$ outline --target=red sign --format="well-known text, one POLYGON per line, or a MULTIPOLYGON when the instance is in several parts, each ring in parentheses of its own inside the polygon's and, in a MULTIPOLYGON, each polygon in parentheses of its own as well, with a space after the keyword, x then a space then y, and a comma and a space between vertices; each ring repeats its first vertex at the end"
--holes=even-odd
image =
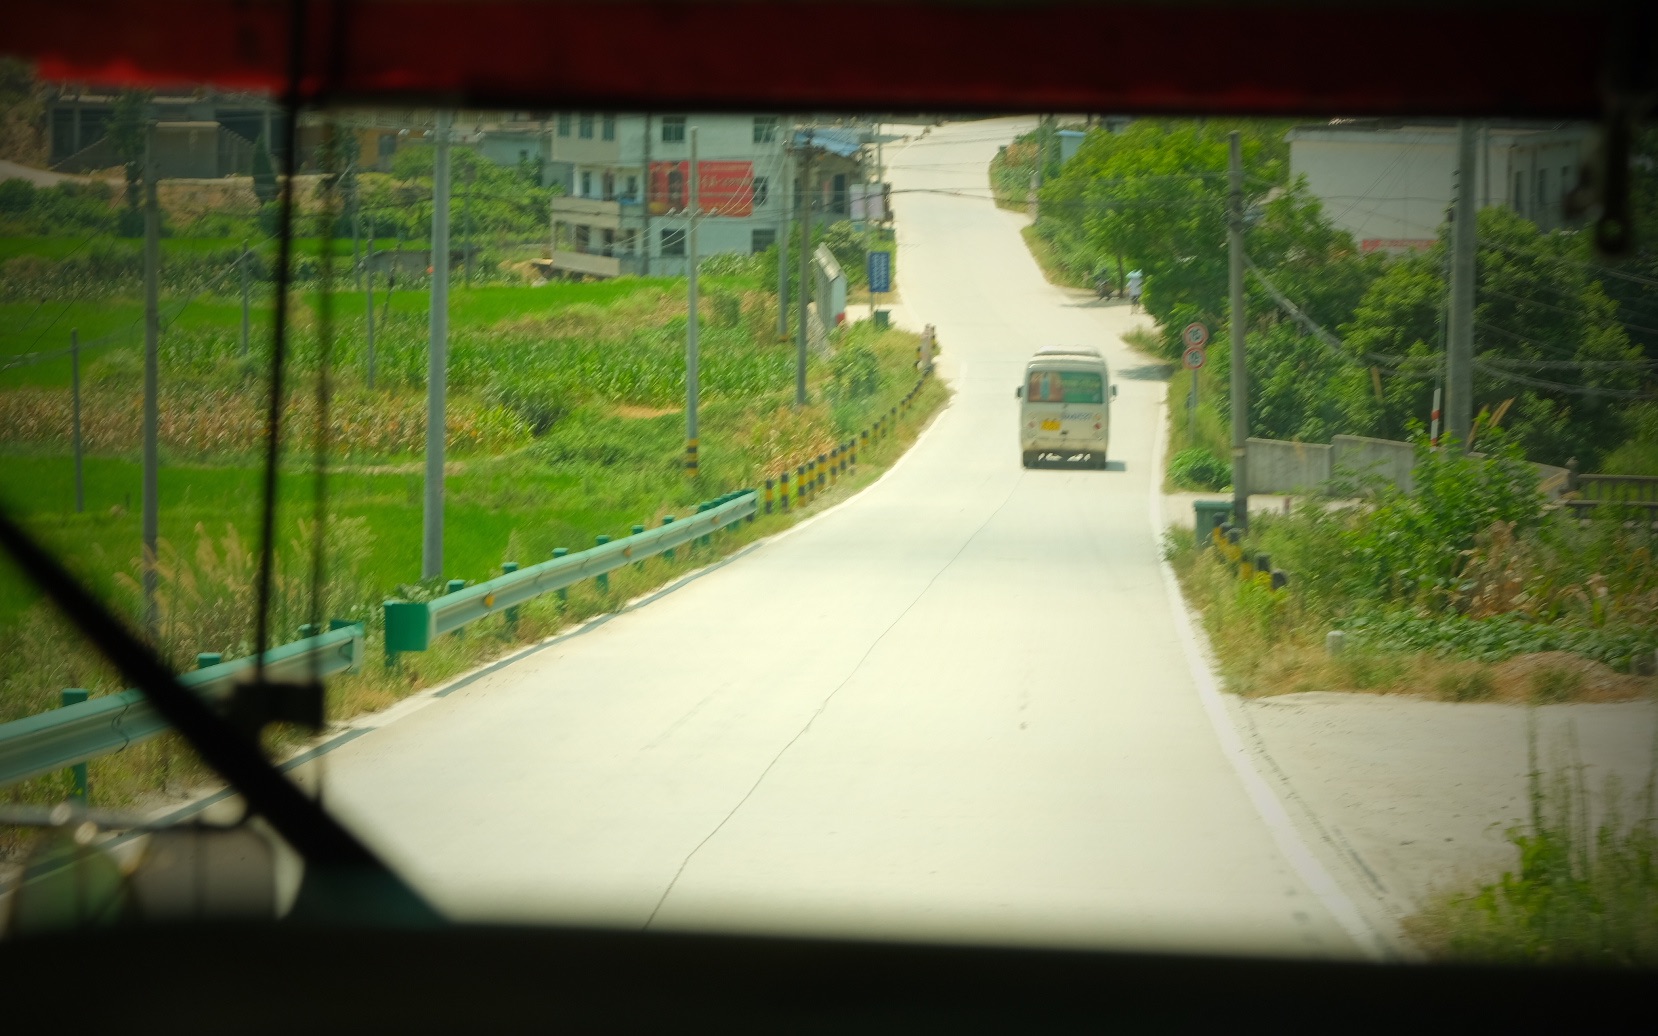
MULTIPOLYGON (((698 165, 698 208, 703 215, 742 217, 753 214, 753 163, 746 161, 700 161, 698 165)), ((689 206, 689 162, 651 162, 647 202, 649 212, 654 215, 682 212, 689 206)))

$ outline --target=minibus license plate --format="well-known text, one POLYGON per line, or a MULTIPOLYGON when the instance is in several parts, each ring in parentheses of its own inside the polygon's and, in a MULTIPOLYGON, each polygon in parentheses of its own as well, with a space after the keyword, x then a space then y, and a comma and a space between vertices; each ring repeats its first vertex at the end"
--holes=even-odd
POLYGON ((1060 421, 1053 419, 1043 420, 1041 427, 1043 431, 1058 431, 1060 428, 1060 421))

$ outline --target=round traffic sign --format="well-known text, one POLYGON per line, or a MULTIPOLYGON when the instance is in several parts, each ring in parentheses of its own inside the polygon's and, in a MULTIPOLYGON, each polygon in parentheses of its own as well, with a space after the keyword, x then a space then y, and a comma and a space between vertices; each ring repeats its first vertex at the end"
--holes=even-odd
POLYGON ((1183 363, 1186 369, 1195 371, 1203 366, 1206 361, 1206 351, 1202 348, 1195 345, 1185 350, 1183 357, 1183 363))
POLYGON ((1183 339, 1187 346, 1198 348, 1205 346, 1209 338, 1209 332, 1206 326, 1198 321, 1188 325, 1183 332, 1183 339))

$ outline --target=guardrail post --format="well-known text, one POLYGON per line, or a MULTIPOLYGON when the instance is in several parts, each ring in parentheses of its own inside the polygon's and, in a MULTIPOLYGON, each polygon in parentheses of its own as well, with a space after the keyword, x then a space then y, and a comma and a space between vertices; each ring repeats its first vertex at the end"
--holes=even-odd
MULTIPOLYGON (((452 579, 447 581, 446 586, 446 594, 452 594, 457 592, 466 588, 466 580, 462 579, 452 579)), ((464 637, 464 629, 458 629, 454 631, 456 638, 464 637)))
MULTIPOLYGON (((596 586, 601 594, 608 594, 610 588, 609 584, 608 573, 600 573, 595 578, 596 586)), ((596 537, 596 544, 600 546, 607 545, 610 541, 610 536, 602 534, 596 537)))
MULTIPOLYGON (((664 557, 670 563, 674 562, 676 558, 676 551, 671 548, 664 551, 664 557)), ((672 515, 667 515, 662 518, 662 525, 666 526, 671 524, 677 519, 672 515)))
POLYGON ((223 660, 222 654, 215 652, 202 652, 196 656, 197 669, 205 669, 211 666, 220 664, 223 660))
MULTIPOLYGON (((631 527, 631 535, 637 536, 645 532, 645 526, 641 524, 636 524, 631 527)), ((634 561, 634 570, 642 570, 644 562, 642 558, 634 561)))
MULTIPOLYGON (((568 588, 561 588, 556 591, 557 598, 562 605, 568 602, 568 588)), ((563 558, 569 554, 568 548, 564 547, 556 547, 553 552, 553 559, 563 558)))
POLYGON ((840 449, 838 444, 830 452, 829 476, 831 485, 835 484, 838 478, 840 461, 840 449))
POLYGON ((797 465, 796 472, 796 496, 797 506, 804 507, 806 502, 806 472, 805 465, 797 465))
MULTIPOLYGON (((860 445, 867 452, 870 440, 870 433, 868 427, 860 431, 859 437, 861 441, 860 445)), ((854 454, 854 463, 856 463, 856 454, 854 454)))
MULTIPOLYGON (((756 508, 747 515, 747 520, 750 524, 755 521, 758 513, 758 505, 756 508)), ((753 490, 746 490, 735 495, 740 496, 750 494, 754 492, 753 490)), ((768 512, 769 514, 769 505, 768 512)))
POLYGON ((765 514, 770 516, 773 512, 773 503, 774 481, 771 477, 765 480, 765 514))
MULTIPOLYGON (((88 764, 83 761, 70 766, 71 784, 70 797, 84 806, 88 801, 89 795, 88 764)), ((60 696, 60 706, 69 706, 87 701, 90 696, 88 689, 62 689, 60 696)))
POLYGON ((1577 458, 1573 457, 1567 461, 1566 492, 1576 492, 1578 489, 1579 467, 1577 458))
MULTIPOLYGON (((504 614, 509 631, 516 632, 519 616, 519 609, 515 606, 506 609, 504 614)), ((519 567, 515 561, 507 561, 502 564, 503 574, 510 574, 516 572, 519 567)))
POLYGON ((826 475, 828 468, 826 454, 820 453, 817 458, 817 471, 814 490, 820 492, 826 487, 826 475))
POLYGON ((780 512, 787 514, 790 508, 790 490, 789 471, 785 468, 779 476, 780 496, 780 512))
POLYGON ((320 631, 316 624, 306 623, 299 626, 297 631, 299 639, 306 639, 317 635, 320 631))

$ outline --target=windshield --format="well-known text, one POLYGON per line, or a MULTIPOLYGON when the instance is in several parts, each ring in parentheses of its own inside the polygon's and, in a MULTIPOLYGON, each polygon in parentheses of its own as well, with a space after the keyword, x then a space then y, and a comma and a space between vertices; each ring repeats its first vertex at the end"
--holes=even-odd
MULTIPOLYGON (((1594 251, 1578 194, 1592 145, 1587 125, 848 113, 288 109, 262 94, 56 82, 7 63, 0 159, 0 504, 227 716, 235 663, 260 653, 326 686, 321 731, 270 708, 264 750, 449 918, 1361 959, 1630 960, 1650 965, 1658 888, 1633 865, 1651 847, 1658 494, 1658 269, 1649 250, 1613 260, 1594 251), (1033 466, 1018 402, 1104 404, 1101 372, 1026 367, 1056 341, 1097 349, 1116 376, 1109 453, 1049 451, 1033 466), (1587 889, 1558 926, 1536 897, 1564 896, 1534 861, 1546 849, 1587 889), (1461 199, 1476 216, 1460 239, 1445 210, 1461 199)), ((123 681, 10 563, 0 563, 0 760, 12 805, 76 803, 167 822, 236 814, 215 775, 162 723, 141 730, 123 681), (97 706, 120 736, 49 753, 32 723, 59 730, 97 706)), ((0 894, 16 902, 43 868, 38 829, 0 833, 0 894)), ((1648 200, 1658 143, 1643 135, 1635 198, 1648 200)))
POLYGON ((1029 374, 1028 399, 1032 402, 1071 403, 1101 403, 1103 399, 1103 379, 1098 373, 1071 371, 1034 371, 1029 374))

